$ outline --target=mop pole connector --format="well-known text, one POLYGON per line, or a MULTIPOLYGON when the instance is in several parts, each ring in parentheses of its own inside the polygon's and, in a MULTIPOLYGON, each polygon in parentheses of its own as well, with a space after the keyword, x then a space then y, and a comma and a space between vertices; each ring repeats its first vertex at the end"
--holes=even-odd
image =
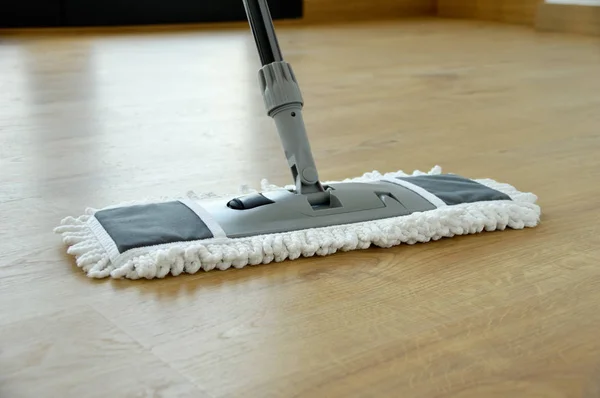
POLYGON ((329 199, 329 192, 325 190, 321 183, 308 138, 302 114, 302 110, 304 103, 300 89, 291 65, 284 60, 278 43, 268 6, 266 0, 243 0, 251 29, 253 34, 262 66, 258 74, 260 87, 266 109, 267 114, 274 119, 293 180, 298 194, 306 195, 310 203, 314 205, 326 203, 329 199))

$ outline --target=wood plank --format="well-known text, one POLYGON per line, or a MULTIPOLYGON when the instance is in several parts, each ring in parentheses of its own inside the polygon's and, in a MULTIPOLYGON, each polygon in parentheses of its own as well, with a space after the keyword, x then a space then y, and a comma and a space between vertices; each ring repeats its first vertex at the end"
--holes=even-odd
POLYGON ((272 121, 266 116, 257 82, 258 59, 249 29, 154 29, 6 34, 0 43, 0 157, 0 386, 1 397, 159 396, 230 397, 332 396, 473 397, 595 397, 600 389, 599 293, 600 215, 597 204, 600 176, 599 54, 596 38, 542 33, 529 28, 476 21, 417 19, 385 22, 320 25, 279 25, 280 43, 285 57, 293 65, 303 91, 308 132, 323 179, 342 179, 370 171, 427 170, 438 163, 445 171, 476 178, 490 177, 538 194, 543 211, 542 224, 534 230, 485 233, 411 246, 367 250, 222 272, 218 271, 152 281, 89 280, 76 268, 52 229, 63 216, 80 214, 86 206, 97 207, 133 199, 199 192, 235 192, 242 183, 256 186, 264 176, 278 185, 291 181, 272 121))
POLYGON ((144 349, 133 339, 90 308, 74 303, 68 310, 56 312, 51 315, 38 317, 0 328, 0 339, 5 342, 21 341, 21 344, 3 344, 0 353, 0 391, 3 397, 17 398, 38 396, 87 397, 169 396, 188 397, 211 397, 144 349))

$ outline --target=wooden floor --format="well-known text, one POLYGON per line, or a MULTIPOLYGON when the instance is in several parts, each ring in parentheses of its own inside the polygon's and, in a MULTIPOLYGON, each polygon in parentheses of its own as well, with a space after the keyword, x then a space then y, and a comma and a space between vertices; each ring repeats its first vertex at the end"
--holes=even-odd
POLYGON ((469 22, 412 20, 386 23, 326 26, 281 26, 278 32, 285 57, 294 67, 306 99, 305 118, 322 178, 339 179, 370 171, 427 170, 439 163, 445 171, 476 178, 491 177, 539 195, 543 223, 536 229, 488 233, 390 249, 375 249, 222 272, 212 272, 151 281, 90 280, 81 273, 51 230, 66 215, 78 215, 85 209, 148 196, 181 195, 188 191, 234 192, 242 183, 257 186, 263 176, 280 185, 290 181, 273 123, 265 114, 257 83, 258 58, 248 29, 153 32, 6 35, 0 38, 0 392, 1 398, 44 397, 405 397, 600 397, 600 55, 598 38, 536 33, 524 27, 469 22))

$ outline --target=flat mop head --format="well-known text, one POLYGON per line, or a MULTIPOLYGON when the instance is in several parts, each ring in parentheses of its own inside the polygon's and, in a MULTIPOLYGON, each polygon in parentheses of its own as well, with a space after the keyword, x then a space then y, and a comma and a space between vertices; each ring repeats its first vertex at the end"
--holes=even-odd
POLYGON ((67 217, 56 230, 69 247, 68 252, 76 257, 77 265, 93 278, 162 278, 168 275, 192 274, 202 270, 237 268, 283 260, 367 248, 373 245, 384 247, 436 240, 443 237, 509 228, 523 228, 537 225, 541 213, 534 194, 518 192, 514 187, 487 179, 475 180, 451 174, 443 174, 438 166, 428 173, 416 172, 408 175, 400 171, 383 175, 375 171, 357 178, 321 183, 308 140, 302 115, 303 99, 293 69, 283 59, 275 34, 266 0, 243 0, 262 63, 258 79, 267 113, 275 122, 295 185, 280 188, 265 183, 260 191, 217 198, 205 196, 119 205, 97 210, 91 209, 78 218, 67 217))
POLYGON ((541 217, 535 194, 517 191, 513 186, 488 179, 471 179, 451 174, 443 174, 437 166, 427 173, 418 171, 408 174, 401 171, 383 174, 375 171, 356 178, 323 183, 333 191, 349 188, 371 192, 375 186, 371 211, 354 211, 356 222, 344 222, 353 218, 341 217, 344 202, 330 204, 330 214, 319 215, 320 206, 286 208, 289 196, 297 197, 293 186, 279 187, 263 182, 261 190, 217 197, 213 194, 127 204, 87 210, 83 216, 65 218, 55 230, 68 246, 68 253, 75 256, 77 265, 91 278, 107 278, 151 279, 214 270, 223 270, 313 256, 322 256, 374 246, 387 248, 398 245, 432 241, 446 237, 506 229, 520 229, 537 226, 541 217), (397 216, 388 216, 390 209, 396 212, 397 216))

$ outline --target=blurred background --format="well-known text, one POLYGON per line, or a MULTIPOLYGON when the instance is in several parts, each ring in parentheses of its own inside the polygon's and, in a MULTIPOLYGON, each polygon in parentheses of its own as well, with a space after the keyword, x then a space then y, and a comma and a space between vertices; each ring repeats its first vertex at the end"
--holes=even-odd
MULTIPOLYGON (((536 26, 541 29, 574 32, 589 34, 600 34, 600 0, 387 0, 271 0, 269 4, 274 19, 300 19, 305 22, 326 22, 421 16, 435 16, 478 19, 536 26)), ((0 28, 31 27, 103 26, 120 25, 203 23, 244 21, 245 15, 241 1, 233 0, 209 1, 179 0, 164 1, 158 0, 106 0, 102 1, 80 0, 5 0, 0 13, 0 28)))

